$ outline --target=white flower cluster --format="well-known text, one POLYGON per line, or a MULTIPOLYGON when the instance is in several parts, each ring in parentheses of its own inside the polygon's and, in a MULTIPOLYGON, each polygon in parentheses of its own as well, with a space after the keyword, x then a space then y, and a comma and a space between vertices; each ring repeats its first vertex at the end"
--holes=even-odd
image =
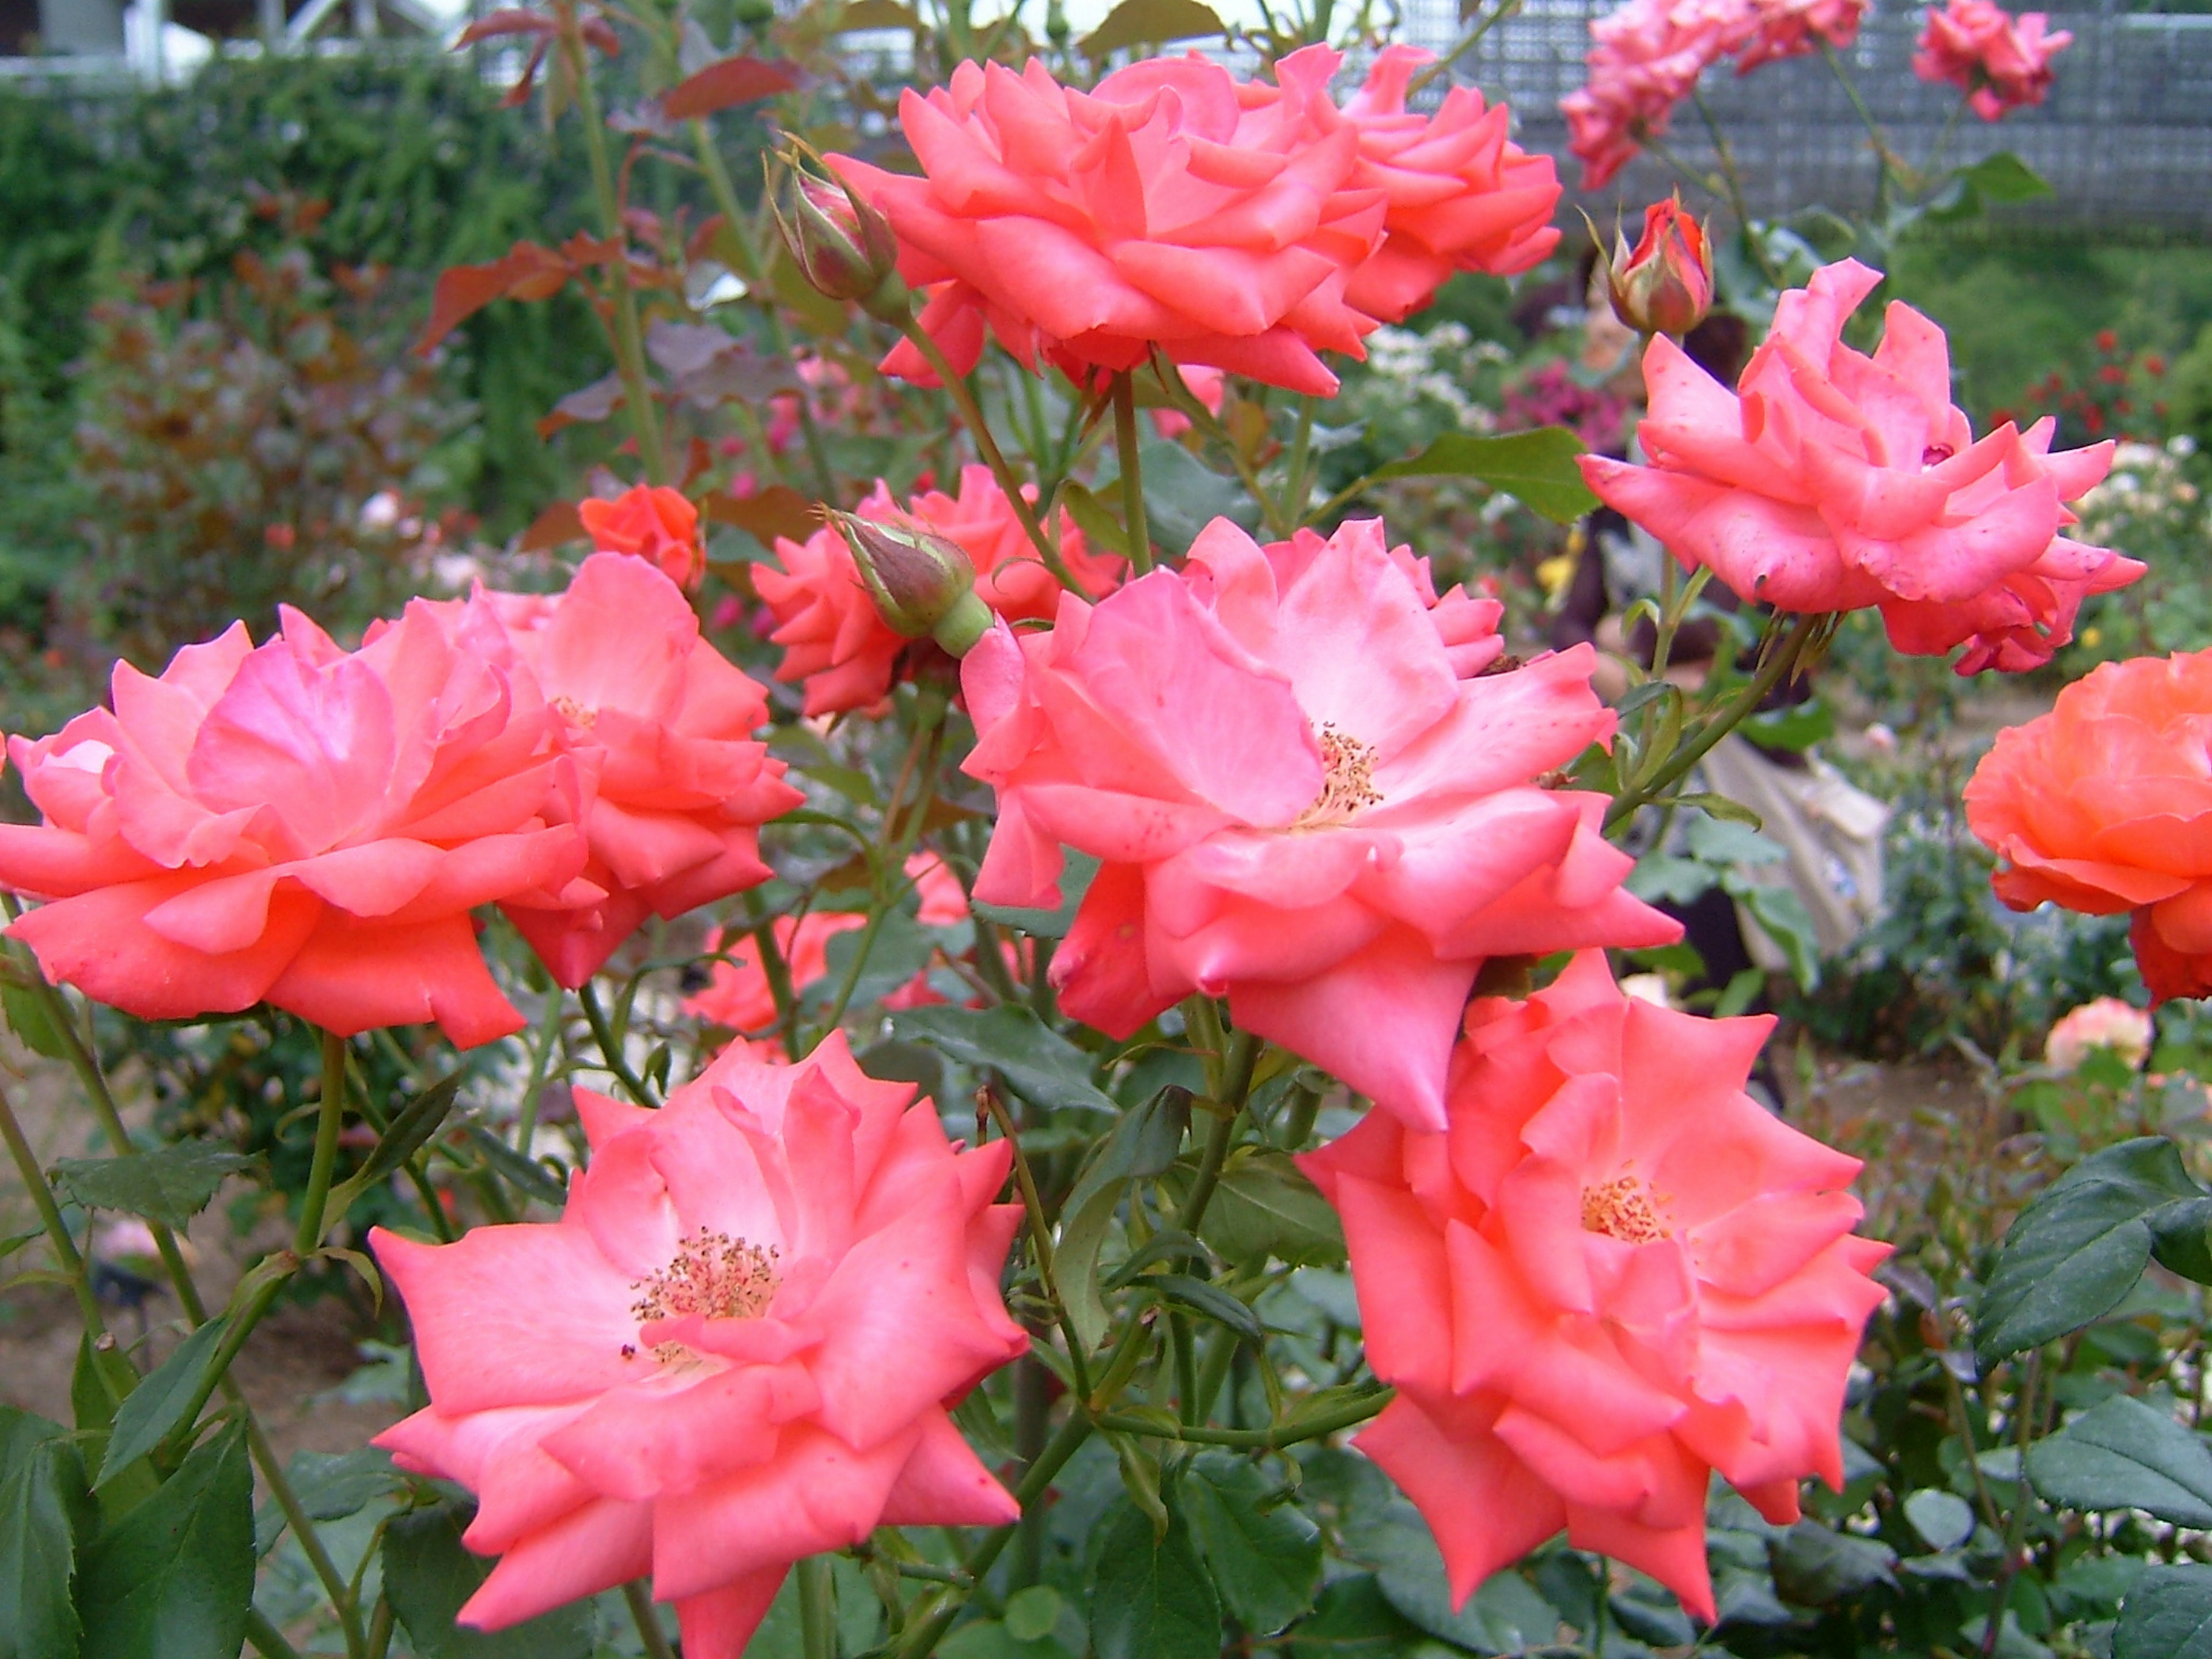
POLYGON ((1398 400, 1424 399, 1441 407, 1461 430, 1486 431, 1494 422, 1492 415, 1468 394, 1472 372, 1478 365, 1506 362, 1510 354, 1495 342, 1475 343, 1465 325, 1447 320, 1424 332, 1384 325, 1366 337, 1367 370, 1377 384, 1371 390, 1398 400))
POLYGON ((2186 474, 2184 464, 2195 452, 2195 440, 2184 434, 2169 439, 2164 445, 2132 441, 2118 446, 2111 474, 2076 504, 2082 523, 2081 538, 2100 544, 2126 541, 2128 532, 2150 520, 2171 528, 2203 531, 2212 526, 2198 489, 2186 474))

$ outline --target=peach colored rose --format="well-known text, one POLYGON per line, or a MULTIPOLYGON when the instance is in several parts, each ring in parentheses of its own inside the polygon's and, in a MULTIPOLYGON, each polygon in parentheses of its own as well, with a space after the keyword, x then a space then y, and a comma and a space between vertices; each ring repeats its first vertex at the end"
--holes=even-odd
POLYGON ((489 975, 469 912, 494 902, 597 902, 599 890, 578 878, 587 848, 569 818, 580 793, 574 765, 557 749, 558 725, 526 674, 510 674, 450 641, 434 607, 419 600, 378 637, 350 653, 289 608, 279 635, 254 648, 241 623, 212 642, 184 647, 157 679, 118 663, 112 677, 113 710, 93 709, 46 739, 9 739, 9 753, 43 818, 40 826, 0 825, 0 888, 47 900, 7 930, 32 949, 50 976, 141 1018, 172 1019, 240 1012, 264 1000, 337 1034, 435 1019, 455 1043, 470 1047, 517 1030, 524 1023, 489 975))
POLYGON ((2212 994, 2212 652, 2104 664, 2059 692, 2051 713, 2000 732, 1964 791, 1969 826, 2001 860, 1993 881, 1998 897, 2015 910, 2030 910, 2046 901, 2087 915, 2132 914, 2131 943, 2153 1002, 2212 994))
POLYGON ((2071 31, 2047 32, 2047 15, 2025 12, 2016 18, 1990 0, 1950 0, 1944 8, 1929 7, 1912 66, 1917 76, 1932 83, 1951 82, 1967 94, 1969 105, 1984 121, 1996 122, 2011 109, 2041 104, 2055 76, 2050 61, 2073 40, 2071 31))
POLYGON ((1437 1538, 1456 1600, 1564 1528, 1573 1547, 1613 1557, 1667 1583, 1696 1617, 1714 1619, 1704 1525, 1710 1476, 1717 1470, 1775 1524, 1798 1517, 1798 1481, 1810 1474, 1840 1486, 1839 1418, 1863 1326, 1885 1293, 1868 1273, 1888 1247, 1851 1235, 1862 1208, 1845 1189, 1860 1164, 1784 1125, 1741 1090, 1771 1018, 1710 1020, 1622 996, 1599 952, 1583 952, 1552 986, 1524 1002, 1482 998, 1468 1010, 1442 1132, 1423 1132, 1380 1113, 1299 1164, 1342 1214, 1370 1365, 1398 1396, 1357 1440, 1415 1502, 1437 1538))
MULTIPOLYGON (((900 654, 915 642, 895 632, 880 617, 840 532, 827 525, 800 544, 779 537, 775 550, 781 566, 760 565, 754 571, 755 586, 778 623, 770 639, 787 647, 776 678, 805 683, 805 714, 810 717, 872 706, 890 694, 900 654)), ((882 480, 856 509, 859 515, 887 522, 908 521, 942 533, 959 545, 976 568, 975 592, 998 614, 1011 620, 1043 619, 1052 615, 1060 584, 1036 556, 1011 504, 986 466, 964 466, 957 497, 932 489, 917 493, 901 508, 882 480)), ((1085 592, 1100 595, 1115 586, 1126 563, 1120 556, 1092 552, 1072 519, 1062 514, 1057 526, 1057 550, 1085 592)))
POLYGON ((1425 49, 1401 44, 1386 47, 1376 58, 1360 91, 1345 106, 1344 117, 1359 133, 1359 163, 1352 182, 1383 191, 1387 204, 1383 245, 1355 270, 1345 294, 1348 303, 1381 321, 1396 322, 1428 304, 1437 289, 1458 270, 1516 276, 1540 264, 1557 246, 1560 234, 1550 222, 1561 191, 1551 157, 1528 154, 1510 141, 1510 114, 1504 105, 1486 108, 1481 94, 1471 86, 1454 85, 1431 116, 1406 109, 1412 76, 1434 57, 1425 49))
POLYGON ((2112 445, 2051 453, 2051 420, 2021 433, 2008 422, 1977 441, 1963 412, 1951 404, 1948 349, 1940 328, 1900 301, 1887 307, 1884 340, 1871 357, 1842 343, 1845 319, 1882 279, 1849 258, 1816 271, 1808 288, 1783 295, 1770 337, 1753 355, 1735 393, 1722 386, 1663 335, 1650 341, 1644 362, 1651 411, 1638 430, 1650 465, 1585 455, 1580 465, 1599 497, 1664 543, 1687 568, 1705 566, 1742 599, 1799 613, 1877 607, 1897 650, 1937 656, 1965 645, 1958 672, 2039 667, 2068 641, 2081 599, 2135 580, 2142 565, 2061 533, 2077 520, 2069 507, 2110 469, 2112 445))
MULTIPOLYGON (((901 271, 928 296, 919 322, 962 374, 975 366, 988 331, 1026 367, 1044 356, 1080 380, 1092 369, 1125 370, 1144 362, 1155 344, 1176 362, 1206 364, 1295 390, 1331 394, 1338 383, 1316 354, 1329 349, 1357 356, 1373 321, 1344 301, 1345 283, 1382 235, 1383 198, 1354 182, 1358 139, 1328 96, 1340 54, 1314 46, 1276 62, 1276 84, 1243 83, 1200 55, 1135 62, 1085 92, 1060 86, 1038 59, 1018 71, 1000 64, 961 64, 945 88, 902 94, 899 118, 922 176, 890 173, 847 156, 831 157, 836 171, 888 217, 901 243, 901 271)), ((884 362, 888 371, 930 385, 935 379, 915 349, 902 343, 884 362)))
POLYGON ((592 1155, 558 1222, 477 1227, 447 1246, 419 1245, 379 1228, 370 1242, 409 1310, 429 1405, 376 1438, 406 1470, 465 1485, 479 1500, 464 1542, 501 1560, 459 1613, 463 1625, 494 1631, 649 1573, 656 1599, 675 1604, 687 1659, 738 1659, 794 1560, 863 1541, 878 1525, 995 1526, 1016 1519, 1017 1507, 954 1428, 945 1407, 1029 1346, 1001 1302, 998 1280, 1020 1207, 992 1203, 1011 1163, 1006 1143, 957 1153, 911 1086, 866 1078, 836 1035, 802 1065, 784 1066, 727 1053, 654 1112, 576 1091, 592 1155))
POLYGON ((1445 1067, 1459 1011, 1484 957, 1600 944, 1659 943, 1679 929, 1620 888, 1630 862, 1601 836, 1603 796, 1540 787, 1535 780, 1611 734, 1613 720, 1589 689, 1590 653, 1580 648, 1503 675, 1462 678, 1443 617, 1371 520, 1265 550, 1226 520, 1215 520, 1192 547, 1188 571, 1157 570, 1094 605, 1066 595, 1053 629, 1017 635, 1000 624, 963 662, 963 689, 980 736, 965 769, 997 789, 1000 815, 974 890, 979 900, 1021 906, 1055 904, 1065 846, 1103 860, 1051 968, 1065 1012, 1122 1038, 1194 989, 1227 997, 1236 1023, 1317 1062, 1407 1121, 1441 1127, 1445 1067))
POLYGON ((589 499, 578 503, 578 514, 597 550, 640 556, 685 590, 696 589, 705 574, 705 556, 700 541, 698 508, 678 490, 662 486, 635 486, 613 500, 589 499))
POLYGON ((2070 1010, 2054 1024, 2045 1042, 2045 1062, 2060 1071, 2076 1071, 2093 1049, 2111 1049, 2131 1070, 2140 1069, 2150 1053, 2154 1032, 2151 1015, 2117 998, 2100 997, 2070 1010))

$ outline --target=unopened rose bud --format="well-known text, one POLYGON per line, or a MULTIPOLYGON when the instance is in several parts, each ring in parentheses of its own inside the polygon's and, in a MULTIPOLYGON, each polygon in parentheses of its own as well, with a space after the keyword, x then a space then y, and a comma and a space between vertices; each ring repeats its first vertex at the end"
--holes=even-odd
POLYGON ((842 181, 808 172, 796 155, 780 156, 780 173, 772 181, 770 207, 784 240, 799 270, 811 285, 832 299, 855 302, 880 320, 896 322, 910 313, 909 292, 896 270, 898 245, 884 216, 842 181))
POLYGON ((991 627, 992 612, 974 591, 975 568, 960 546, 945 537, 908 524, 880 521, 832 510, 825 516, 842 536, 883 621, 896 632, 908 638, 931 637, 951 656, 963 657, 991 627))
POLYGON ((1613 311, 1625 325, 1647 335, 1662 332, 1679 337, 1700 323, 1711 306, 1714 292, 1712 264, 1704 228, 1683 210, 1678 196, 1647 207, 1643 237, 1632 252, 1621 234, 1607 269, 1608 292, 1613 311))

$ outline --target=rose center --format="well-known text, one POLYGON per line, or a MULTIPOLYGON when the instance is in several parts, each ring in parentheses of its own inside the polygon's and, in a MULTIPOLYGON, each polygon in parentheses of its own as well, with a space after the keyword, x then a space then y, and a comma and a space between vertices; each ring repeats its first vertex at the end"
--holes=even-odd
POLYGON ((1316 735, 1324 771, 1323 783, 1315 799, 1291 824, 1293 830, 1323 827, 1346 822, 1364 808, 1381 803, 1384 797, 1374 785, 1371 773, 1376 760, 1376 748, 1340 732, 1333 725, 1322 725, 1316 735))
POLYGON ((1938 443, 1927 446, 1923 450, 1923 466, 1935 466, 1950 459, 1955 452, 1950 446, 1938 443))
POLYGON ((581 705, 566 694, 551 698, 551 706, 571 723, 588 729, 595 725, 598 710, 581 705))
POLYGON ((1669 1237, 1648 1186, 1635 1176, 1624 1174, 1601 1183, 1583 1188, 1581 1196, 1581 1218, 1583 1230, 1638 1245, 1669 1237))
POLYGON ((641 1323, 696 1315, 710 1318, 757 1317, 768 1308, 781 1280, 775 1265, 779 1255, 775 1248, 763 1249, 703 1227, 680 1243, 677 1255, 670 1265, 631 1286, 641 1294, 630 1310, 641 1323))

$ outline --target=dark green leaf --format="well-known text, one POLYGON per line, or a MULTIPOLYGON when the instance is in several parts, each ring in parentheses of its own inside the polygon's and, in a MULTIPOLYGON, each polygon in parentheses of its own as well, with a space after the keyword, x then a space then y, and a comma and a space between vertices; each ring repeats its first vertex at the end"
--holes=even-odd
POLYGON ((258 1164, 260 1160, 205 1141, 186 1139, 143 1153, 103 1158, 59 1161, 53 1170, 58 1181, 85 1207, 131 1212, 181 1230, 207 1204, 224 1180, 258 1164))
MULTIPOLYGON (((2212 1197, 2175 1201, 2152 1213, 2149 1219, 2153 1237, 2153 1255, 2164 1268, 2197 1283, 2212 1285, 2212 1197)), ((2086 1074, 2090 1062, 2104 1060, 2124 1066, 2109 1049, 2093 1049, 2081 1071, 2086 1074)))
POLYGON ((162 1364, 143 1379, 118 1409, 94 1488, 103 1488, 134 1462, 154 1450, 183 1426, 185 1410, 200 1396, 227 1326, 227 1316, 219 1316, 198 1327, 162 1364))
POLYGON ((382 1553, 385 1587, 394 1613, 422 1659, 588 1659, 594 1647, 589 1602, 572 1604, 508 1628, 489 1633, 457 1626, 453 1618, 495 1565, 468 1552, 460 1540, 469 1516, 448 1504, 396 1517, 386 1528, 382 1553))
POLYGON ((2054 1505, 2087 1510, 2143 1510, 2174 1524, 2197 1528, 2212 1528, 2212 1452, 2202 1437, 2166 1413, 2130 1396, 2115 1395, 2030 1449, 2027 1458, 2030 1479, 2038 1492, 2054 1505))
POLYGON ((1219 1286, 1185 1273, 1146 1274, 1133 1282, 1139 1286, 1198 1313, 1232 1330, 1247 1340, 1256 1343, 1264 1340, 1264 1331, 1250 1307, 1219 1286))
POLYGON ((1129 1181, 1159 1175, 1173 1163, 1188 1121, 1191 1097, 1187 1090, 1170 1086, 1122 1116, 1083 1173, 1063 1208, 1062 1237, 1055 1256, 1059 1287, 1078 1337, 1088 1346, 1096 1346, 1106 1329, 1106 1313, 1097 1282, 1098 1257, 1129 1181))
POLYGON ((499 1136, 479 1125, 470 1124, 466 1132, 470 1143, 503 1178, 529 1197, 558 1208, 565 1203, 566 1189, 562 1180, 557 1179, 547 1165, 522 1155, 499 1136))
POLYGON ((2154 1233, 2149 1217, 2170 1204, 2203 1198, 2172 1141, 2150 1136, 2104 1149, 2076 1164, 2027 1208, 2008 1229, 1978 1309, 1978 1348, 1985 1364, 2079 1329, 2112 1309, 2136 1283, 2150 1257, 2154 1233))
POLYGON ((1091 1625, 1096 1659, 1217 1659, 1222 1641, 1220 1603, 1181 1519, 1172 1516, 1164 1534, 1156 1534, 1153 1522, 1133 1504, 1116 1503, 1104 1517, 1092 1592, 1091 1625))
POLYGON ((995 1071, 1015 1093, 1042 1109, 1071 1108, 1109 1113, 1120 1110, 1112 1099, 1091 1083, 1091 1056, 1045 1025, 1027 1006, 1009 1004, 983 1011, 938 1005, 902 1012, 894 1017, 894 1030, 902 1039, 925 1043, 969 1067, 995 1071))
POLYGON ((1398 1497, 1379 1510, 1354 1516, 1343 1528, 1346 1552, 1361 1564, 1374 1568, 1383 1595, 1400 1613, 1425 1632, 1483 1654, 1510 1653, 1551 1640, 1559 1614, 1526 1581, 1510 1570, 1492 1576, 1456 1610, 1442 1557, 1431 1531, 1410 1503, 1398 1497))
POLYGON ((2191 1564, 2149 1567, 2136 1579, 2123 1601, 2112 1641, 2113 1659, 2212 1659, 2212 1566, 2191 1564))
POLYGON ((1905 1514, 1914 1529, 1932 1550, 1942 1551, 1964 1544, 1974 1531, 1975 1519, 1972 1506, 1954 1493, 1938 1488, 1924 1488, 1909 1493, 1904 1503, 1905 1514))
POLYGON ((1876 1583, 1893 1583, 1892 1571, 1897 1559, 1894 1552, 1877 1540, 1832 1530, 1815 1522, 1804 1519, 1769 1545, 1775 1589, 1784 1599, 1804 1607, 1825 1606, 1876 1583))
POLYGON ((1127 530, 1118 517, 1087 488, 1079 483, 1071 482, 1061 486, 1060 501, 1091 543, 1126 556, 1128 538, 1127 530))
POLYGON ((2013 153, 1999 151, 1958 171, 1956 176, 1990 202, 2000 204, 2019 204, 2053 195, 2052 186, 2013 153))
POLYGON ((191 1453, 167 1480, 92 1544, 82 1562, 78 1602, 85 1624, 82 1659, 235 1659, 240 1650, 253 1589, 252 1480, 243 1423, 236 1422, 191 1453))
POLYGON ((849 929, 830 939, 826 948, 826 972, 803 992, 801 1003, 823 1012, 836 1004, 865 941, 868 953, 854 981, 847 1009, 856 1011, 902 988, 928 968, 937 947, 936 936, 904 911, 894 909, 884 914, 872 939, 865 928, 849 929))
POLYGON ((80 1456, 60 1425, 11 1407, 0 1407, 0 1659, 76 1659, 82 1630, 72 1597, 79 1532, 92 1526, 80 1456))
POLYGON ((127 1398, 141 1379, 128 1360, 112 1347, 95 1350, 88 1334, 82 1338, 70 1388, 75 1425, 81 1431, 106 1431, 112 1423, 118 1405, 127 1398))
POLYGON ((68 1051, 63 1036, 56 1030, 34 990, 10 981, 0 981, 0 1012, 8 1025, 31 1050, 48 1059, 65 1058, 68 1051))
MULTIPOLYGON (((355 1514, 376 1498, 405 1492, 408 1483, 394 1467, 388 1453, 372 1446, 344 1453, 326 1454, 304 1450, 295 1454, 287 1466, 287 1477, 305 1513, 314 1522, 335 1521, 355 1514)), ((283 1513, 273 1503, 264 1506, 256 1518, 256 1554, 266 1554, 286 1525, 283 1513)))
POLYGON ((1314 1614, 1299 1624, 1291 1636, 1290 1650, 1293 1659, 1406 1659, 1425 1647, 1437 1652, 1453 1652, 1422 1640, 1422 1632, 1393 1607, 1373 1575, 1359 1573, 1333 1580, 1322 1593, 1314 1614))
POLYGON ((1826 701, 1817 698, 1802 703, 1757 713, 1747 718, 1739 728, 1741 734, 1761 748, 1801 751, 1832 736, 1836 726, 1833 708, 1826 701))
POLYGON ((1271 1484, 1249 1459, 1209 1450, 1196 1458, 1181 1490, 1190 1522, 1223 1602, 1231 1614, 1254 1633, 1270 1636, 1311 1607, 1321 1578, 1323 1550, 1318 1527, 1292 1504, 1277 1501, 1271 1484))
POLYGON ((1335 1212, 1287 1155, 1267 1148, 1240 1148, 1226 1163, 1200 1229, 1202 1236, 1233 1266, 1255 1265, 1273 1258, 1292 1267, 1337 1265, 1346 1258, 1342 1228, 1335 1212))
POLYGON ((1452 432, 1439 437, 1419 455, 1378 468, 1371 476, 1377 480, 1407 477, 1468 476, 1514 497, 1537 513, 1561 524, 1571 524, 1595 510, 1600 504, 1585 483, 1576 460, 1586 449, 1576 435, 1564 428, 1548 427, 1529 431, 1488 436, 1452 432))
POLYGON ((1068 933, 1073 917, 1099 868, 1098 860, 1073 849, 1062 848, 1066 862, 1058 884, 1063 899, 1055 909, 1038 909, 994 905, 978 901, 970 905, 975 914, 998 925, 1012 928, 1039 938, 1062 939, 1068 933))
MULTIPOLYGON (((1237 479, 1212 471, 1180 444, 1157 439, 1144 442, 1140 448, 1142 477, 1147 511, 1147 533, 1154 542, 1171 554, 1180 556, 1213 519, 1225 517, 1249 530, 1258 523, 1257 506, 1237 479)), ((1110 486, 1103 480, 1097 488, 1113 500, 1119 483, 1110 486)))
POLYGON ((393 1117, 360 1171, 349 1179, 363 1188, 390 1175, 436 1133, 453 1108, 465 1074, 459 1069, 410 1100, 393 1117))
POLYGON ((1199 0, 1122 0, 1079 45, 1086 55, 1096 59, 1131 46, 1163 45, 1185 40, 1222 35, 1226 33, 1219 15, 1199 0))

